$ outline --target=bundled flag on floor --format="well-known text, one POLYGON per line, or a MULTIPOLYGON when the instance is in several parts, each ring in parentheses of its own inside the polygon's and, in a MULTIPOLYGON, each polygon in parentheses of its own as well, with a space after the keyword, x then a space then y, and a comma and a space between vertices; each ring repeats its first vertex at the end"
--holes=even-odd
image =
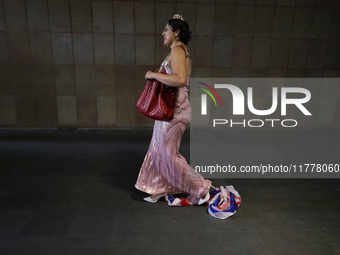
POLYGON ((166 196, 165 198, 169 206, 184 206, 197 205, 199 200, 199 198, 196 198, 190 195, 191 196, 189 196, 185 198, 175 198, 171 196, 166 196))
MULTIPOLYGON (((207 203, 209 203, 208 209, 208 213, 213 217, 221 219, 225 219, 235 214, 237 210, 241 203, 241 198, 238 192, 235 190, 233 186, 220 186, 220 188, 210 192, 210 198, 207 203)), ((166 196, 166 200, 169 206, 186 206, 198 204, 199 198, 194 198, 196 197, 189 196, 185 198, 175 198, 171 196, 166 196)))
POLYGON ((236 211, 240 205, 241 203, 241 198, 239 194, 234 188, 233 186, 220 186, 220 190, 218 192, 217 190, 210 192, 210 195, 214 197, 209 201, 208 213, 212 216, 216 218, 223 219, 225 219, 231 216, 236 213, 236 211))

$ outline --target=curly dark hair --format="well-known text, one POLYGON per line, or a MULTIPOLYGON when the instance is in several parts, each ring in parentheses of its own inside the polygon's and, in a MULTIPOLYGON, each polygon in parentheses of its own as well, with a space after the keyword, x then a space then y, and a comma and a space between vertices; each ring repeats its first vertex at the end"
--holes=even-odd
POLYGON ((182 41, 186 46, 191 39, 191 31, 189 31, 189 26, 187 22, 180 19, 170 19, 168 22, 169 26, 171 27, 173 32, 177 31, 177 30, 181 31, 179 33, 180 41, 182 41))

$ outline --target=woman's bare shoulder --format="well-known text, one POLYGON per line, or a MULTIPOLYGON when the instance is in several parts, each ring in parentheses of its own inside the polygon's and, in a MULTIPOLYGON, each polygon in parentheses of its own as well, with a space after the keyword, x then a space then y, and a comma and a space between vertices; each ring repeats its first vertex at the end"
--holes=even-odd
POLYGON ((178 54, 183 54, 185 52, 186 54, 186 49, 182 46, 180 45, 176 45, 178 46, 173 47, 171 51, 171 54, 169 55, 173 54, 180 55, 178 54))
POLYGON ((187 51, 183 49, 179 44, 178 46, 176 46, 171 50, 170 59, 173 59, 174 57, 176 58, 180 57, 180 58, 184 57, 182 58, 186 58, 187 52, 187 51))

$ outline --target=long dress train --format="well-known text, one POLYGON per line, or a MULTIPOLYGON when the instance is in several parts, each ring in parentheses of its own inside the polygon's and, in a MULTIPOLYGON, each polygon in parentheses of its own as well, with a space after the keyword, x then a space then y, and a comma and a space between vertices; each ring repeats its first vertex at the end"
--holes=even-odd
MULTIPOLYGON (((191 78, 187 77, 187 84, 182 88, 178 88, 175 105, 174 118, 170 121, 155 121, 152 138, 148 150, 136 181, 135 188, 144 192, 154 195, 166 194, 166 195, 182 193, 190 193, 189 197, 193 204, 197 204, 199 198, 209 192, 211 181, 203 178, 203 176, 197 172, 188 164, 186 160, 179 152, 180 143, 184 132, 191 119, 191 109, 188 95, 188 91, 191 78)), ((168 74, 173 74, 165 59, 162 64, 168 74)))

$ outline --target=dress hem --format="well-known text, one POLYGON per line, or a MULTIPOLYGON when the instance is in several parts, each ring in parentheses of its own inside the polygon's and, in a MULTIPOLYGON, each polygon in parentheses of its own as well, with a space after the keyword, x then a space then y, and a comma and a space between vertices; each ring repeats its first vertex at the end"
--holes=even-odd
MULTIPOLYGON (((163 192, 159 193, 160 192, 153 193, 153 191, 157 191, 157 189, 150 188, 140 184, 136 183, 134 186, 136 189, 141 191, 150 195, 157 195, 157 196, 162 194, 163 195, 172 195, 177 194, 186 193, 190 195, 190 193, 185 191, 175 192, 173 192, 170 194, 166 192, 164 194, 163 192)), ((210 189, 211 181, 209 180, 210 183, 208 189, 207 187, 207 192, 205 192, 202 196, 207 193, 210 189)), ((197 197, 200 198, 201 196, 197 197)))

